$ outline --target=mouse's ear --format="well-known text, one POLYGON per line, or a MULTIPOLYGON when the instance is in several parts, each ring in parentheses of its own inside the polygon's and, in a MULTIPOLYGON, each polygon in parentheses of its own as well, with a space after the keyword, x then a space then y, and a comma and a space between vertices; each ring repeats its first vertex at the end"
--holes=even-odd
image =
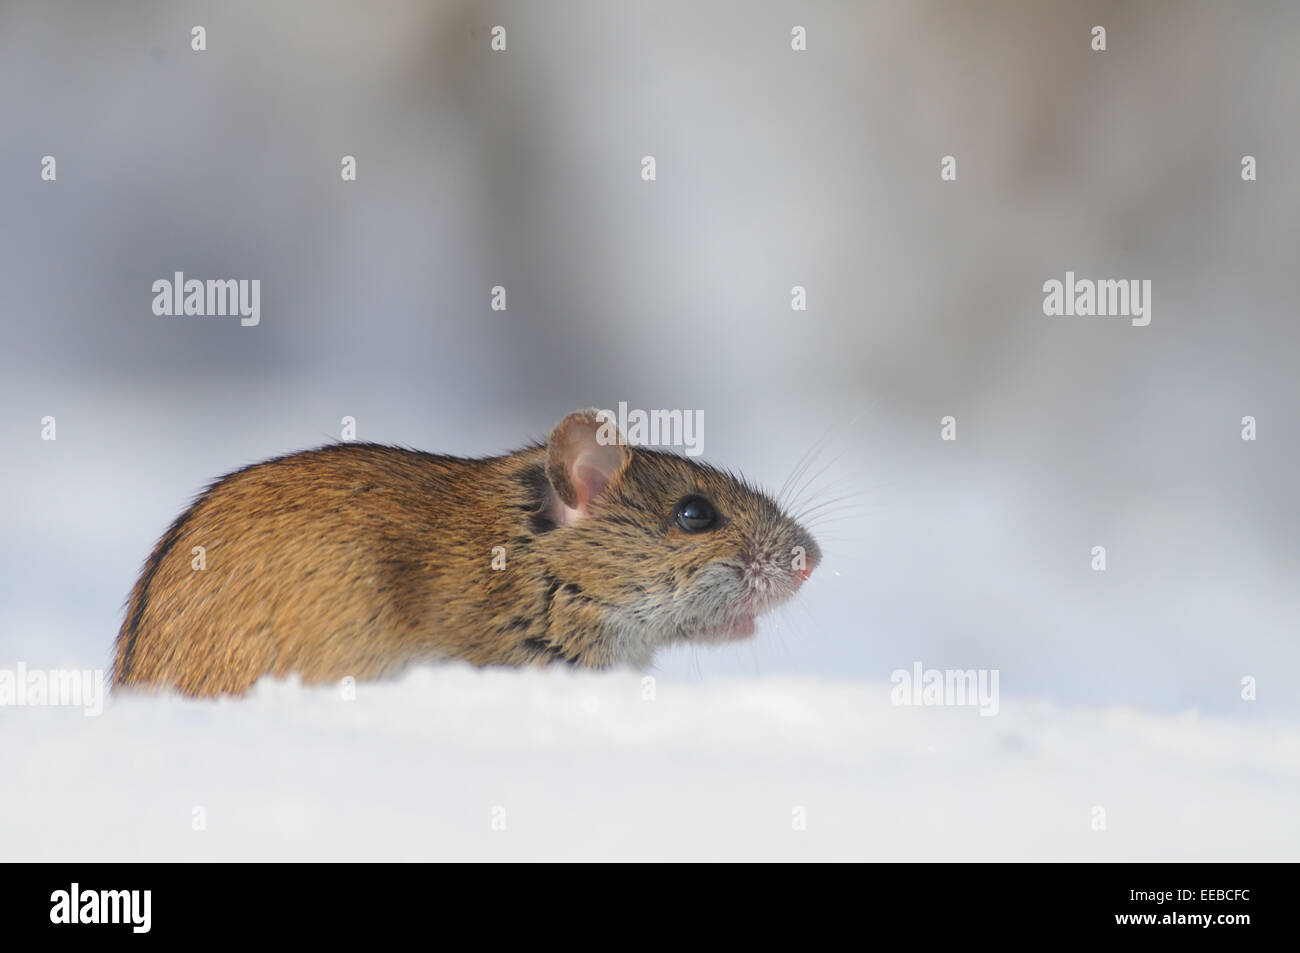
POLYGON ((571 510, 576 510, 580 516, 588 501, 600 495, 630 462, 630 454, 616 423, 611 419, 602 420, 593 409, 568 415, 556 425, 548 440, 547 477, 560 500, 571 510))

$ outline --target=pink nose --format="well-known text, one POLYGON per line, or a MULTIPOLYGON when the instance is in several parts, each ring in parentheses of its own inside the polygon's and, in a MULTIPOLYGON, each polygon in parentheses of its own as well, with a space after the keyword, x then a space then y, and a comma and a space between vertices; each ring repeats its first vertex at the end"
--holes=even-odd
POLYGON ((811 570, 805 568, 800 571, 801 580, 806 581, 810 576, 811 570))

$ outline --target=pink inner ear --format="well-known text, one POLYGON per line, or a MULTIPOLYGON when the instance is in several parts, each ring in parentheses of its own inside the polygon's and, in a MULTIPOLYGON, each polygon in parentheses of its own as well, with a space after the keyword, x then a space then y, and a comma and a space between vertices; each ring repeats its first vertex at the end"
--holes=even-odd
POLYGON ((600 495, 606 489, 613 473, 602 466, 597 452, 589 452, 581 455, 573 466, 571 478, 578 493, 580 507, 584 507, 588 501, 600 495))
POLYGON ((554 512, 557 521, 564 525, 571 525, 586 517, 589 503, 607 490, 611 482, 628 462, 627 450, 619 442, 601 443, 601 427, 594 414, 578 412, 564 419, 553 431, 548 446, 548 476, 552 477, 552 483, 569 498, 567 502, 556 492, 554 512))
POLYGON ((555 516, 561 525, 570 526, 576 524, 586 517, 587 503, 602 492, 608 485, 610 477, 592 458, 596 454, 582 454, 573 465, 570 478, 578 497, 578 507, 570 507, 558 498, 555 502, 555 516))

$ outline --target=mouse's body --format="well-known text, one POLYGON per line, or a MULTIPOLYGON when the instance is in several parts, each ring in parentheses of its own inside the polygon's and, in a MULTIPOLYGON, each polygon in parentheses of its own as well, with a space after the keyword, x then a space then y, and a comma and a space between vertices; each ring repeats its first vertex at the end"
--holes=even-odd
POLYGON ((792 595, 820 558, 815 541, 766 496, 727 474, 676 455, 602 442, 600 421, 586 411, 564 418, 547 443, 494 459, 460 459, 371 444, 341 444, 270 460, 232 473, 211 485, 160 539, 131 595, 116 646, 114 684, 171 688, 192 695, 241 694, 262 675, 299 673, 306 682, 383 677, 420 660, 457 659, 479 664, 645 665, 658 647, 678 642, 721 641, 753 634, 753 618, 792 595))

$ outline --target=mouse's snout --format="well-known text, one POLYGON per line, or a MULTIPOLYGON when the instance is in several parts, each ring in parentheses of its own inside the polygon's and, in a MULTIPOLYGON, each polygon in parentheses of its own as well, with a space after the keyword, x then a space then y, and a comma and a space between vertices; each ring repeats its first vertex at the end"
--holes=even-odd
POLYGON ((745 579, 750 588, 763 593, 765 603, 774 604, 793 596, 821 562, 822 554, 819 546, 810 533, 799 524, 787 518, 783 520, 776 532, 770 537, 767 546, 757 547, 761 552, 753 553, 745 579))

